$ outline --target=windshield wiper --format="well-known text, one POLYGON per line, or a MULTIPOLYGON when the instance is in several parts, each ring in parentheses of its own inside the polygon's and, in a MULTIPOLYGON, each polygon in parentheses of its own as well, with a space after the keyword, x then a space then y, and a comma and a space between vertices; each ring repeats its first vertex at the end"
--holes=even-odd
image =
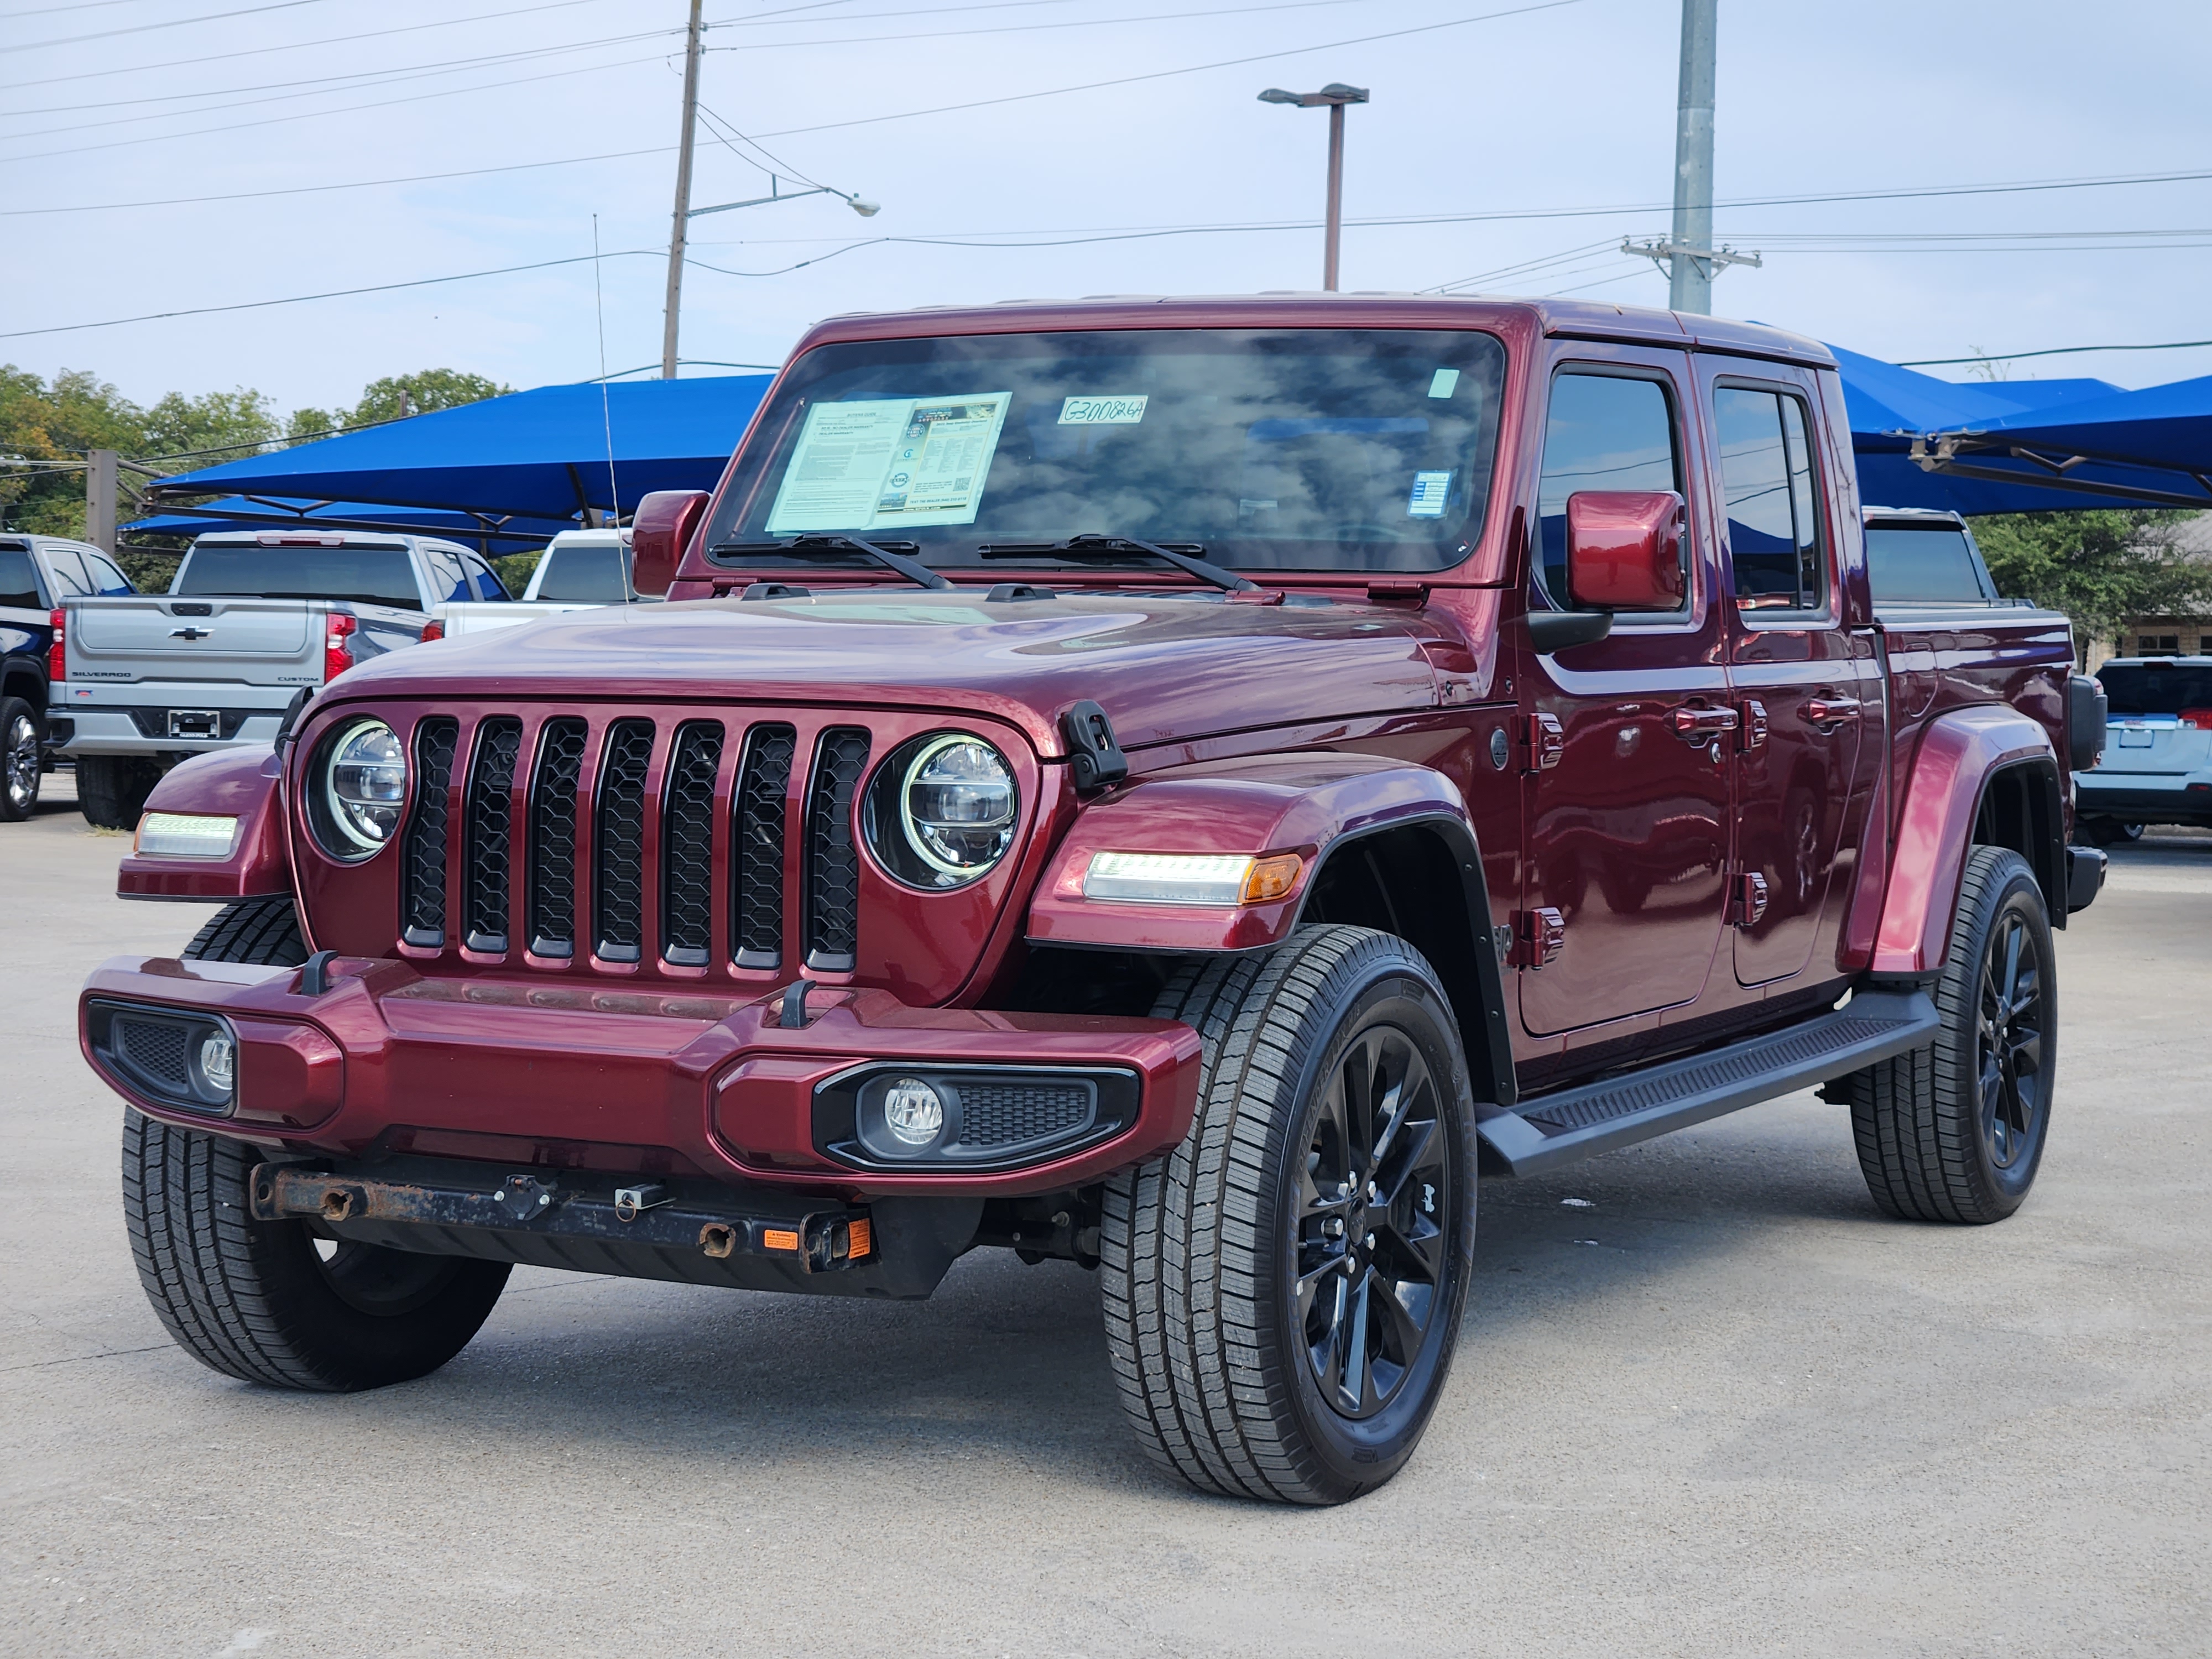
POLYGON ((1176 547, 1160 544, 1127 536, 1085 533, 1054 542, 981 544, 980 550, 986 557, 1006 557, 1045 554, 1079 559, 1093 559, 1132 552, 1152 556, 1227 592, 1255 591, 1258 585, 1200 556, 1205 550, 1202 544, 1189 544, 1176 547))
POLYGON ((878 544, 844 533, 806 534, 762 541, 722 543, 709 547, 709 555, 796 554, 804 556, 817 552, 857 551, 927 588, 945 591, 954 586, 946 578, 905 554, 919 550, 917 543, 905 542, 878 544))

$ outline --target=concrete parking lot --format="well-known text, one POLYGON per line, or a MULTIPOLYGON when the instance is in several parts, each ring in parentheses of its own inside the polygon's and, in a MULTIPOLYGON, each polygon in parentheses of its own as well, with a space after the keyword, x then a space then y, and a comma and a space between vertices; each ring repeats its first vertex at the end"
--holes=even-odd
POLYGON ((972 1255, 921 1305, 819 1302, 520 1271, 475 1345, 430 1379, 359 1397, 285 1395, 218 1378, 171 1346, 138 1290, 118 1216, 116 1102, 76 1054, 73 999, 86 969, 112 952, 175 951, 208 912, 112 898, 123 836, 88 830, 61 777, 36 822, 0 828, 0 1651, 64 1655, 813 1654, 2183 1655, 2212 1648, 2212 1194, 2204 1116, 2212 1030, 2212 837, 2159 834, 2120 852, 2106 895, 2061 938, 2061 1096, 2039 1188, 2012 1221, 1983 1231, 1899 1224, 1875 1212, 1856 1169, 1843 1110, 1802 1095, 1535 1183, 1485 1186, 1476 1291, 1448 1397, 1413 1466, 1382 1492, 1335 1512, 1289 1512, 1200 1498, 1168 1483, 1133 1449, 1113 1400, 1092 1283, 1079 1269, 972 1255))

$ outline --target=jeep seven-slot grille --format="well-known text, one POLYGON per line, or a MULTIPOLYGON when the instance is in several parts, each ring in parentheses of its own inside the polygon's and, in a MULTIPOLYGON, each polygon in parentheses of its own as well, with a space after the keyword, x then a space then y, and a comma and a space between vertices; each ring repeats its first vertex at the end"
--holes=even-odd
POLYGON ((718 723, 693 721, 678 728, 668 770, 661 848, 662 902, 661 955, 672 966, 703 967, 710 961, 715 785, 722 752, 723 730, 718 723))
POLYGON ((403 845, 403 939, 411 946, 435 949, 444 946, 447 909, 447 838, 450 782, 458 734, 458 722, 450 717, 434 717, 420 721, 416 733, 416 805, 403 845))
POLYGON ((773 724, 755 726, 748 737, 734 804, 732 844, 733 946, 738 966, 771 969, 781 966, 785 921, 786 804, 797 735, 788 725, 773 724))
POLYGON ((528 906, 531 953, 552 960, 573 957, 575 911, 578 793, 587 730, 583 719, 563 716, 547 720, 542 731, 529 799, 528 906))
POLYGON ((623 720, 610 726, 598 794, 598 816, 594 836, 596 953, 610 963, 640 961, 644 906, 646 780, 653 746, 654 727, 648 720, 623 720))
POLYGON ((642 963, 648 954, 676 969, 706 969, 720 956, 738 969, 775 970, 794 952, 813 972, 852 972, 858 959, 860 866, 854 808, 873 745, 866 727, 829 726, 805 744, 793 724, 772 720, 730 727, 720 720, 553 715, 538 721, 501 713, 472 722, 434 714, 417 722, 413 740, 419 781, 401 849, 398 921, 409 945, 558 961, 587 954, 607 968, 642 963))
POLYGON ((855 965, 859 902, 859 854, 854 840, 854 797, 870 750, 870 733, 864 728, 832 727, 821 734, 806 801, 806 966, 823 972, 850 972, 855 965))
POLYGON ((464 881, 465 944, 471 951, 497 955, 507 951, 512 853, 512 790, 521 738, 521 721, 509 716, 487 720, 478 727, 465 806, 464 881))

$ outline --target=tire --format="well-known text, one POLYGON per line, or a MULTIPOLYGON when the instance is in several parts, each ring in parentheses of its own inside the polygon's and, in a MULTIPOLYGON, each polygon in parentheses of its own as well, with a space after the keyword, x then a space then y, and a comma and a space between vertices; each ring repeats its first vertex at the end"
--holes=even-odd
POLYGON ((1205 1492, 1311 1505, 1342 1503, 1388 1481, 1410 1458, 1443 1392, 1468 1291, 1475 1214, 1473 1099, 1455 1022, 1432 969, 1402 939, 1360 927, 1306 927, 1268 955, 1210 959, 1182 969, 1152 1011, 1197 1028, 1206 1052, 1194 1125, 1178 1148, 1109 1181, 1103 1205, 1101 1278, 1109 1356, 1121 1402, 1152 1459, 1205 1492), (1389 1110, 1379 1161, 1361 1157, 1362 1121, 1378 1093, 1389 1110), (1364 1209, 1358 1177, 1371 1169, 1382 1212, 1364 1209))
POLYGON ((147 758, 126 756, 83 756, 75 762, 81 811, 87 821, 97 827, 113 829, 136 829, 148 798, 161 774, 157 763, 147 758))
POLYGON ((19 697, 0 697, 0 822, 21 822, 35 813, 41 782, 41 723, 29 704, 19 697))
MULTIPOLYGON (((155 1121, 129 1109, 124 1126, 122 1168, 125 1221, 142 1284, 160 1319, 178 1344, 212 1370, 238 1380, 307 1391, 349 1392, 411 1380, 440 1368, 464 1347, 489 1316, 508 1277, 508 1264, 421 1255, 341 1240, 326 1259, 303 1221, 264 1222, 252 1218, 246 1184, 264 1154, 241 1141, 155 1121)), ((195 939, 184 954, 205 959, 276 965, 299 963, 306 953, 289 898, 253 900, 225 908, 195 939)))
POLYGON ((2057 993, 2051 930, 2042 893, 2027 861, 2014 851, 1984 846, 1973 848, 1967 861, 1948 951, 1933 994, 1942 1022, 1933 1042, 1844 1079, 1859 1162, 1875 1200, 1888 1214, 1906 1219, 1985 1225, 2014 1213, 2033 1186, 2047 1137, 2057 1056, 2057 993))

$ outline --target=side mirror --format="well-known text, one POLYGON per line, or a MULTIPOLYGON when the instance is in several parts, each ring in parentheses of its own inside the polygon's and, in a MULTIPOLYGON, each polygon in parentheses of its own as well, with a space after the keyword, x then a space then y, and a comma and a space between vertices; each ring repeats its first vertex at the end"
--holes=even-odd
POLYGON ((632 519, 631 582, 635 592, 643 597, 664 596, 674 580, 688 545, 697 531, 710 497, 706 491, 672 490, 649 493, 640 502, 632 519))
POLYGON ((1683 498, 1673 491, 1583 491, 1570 496, 1566 508, 1568 585, 1572 603, 1578 607, 1607 611, 1665 611, 1680 609, 1686 592, 1681 544, 1685 514, 1683 498))

